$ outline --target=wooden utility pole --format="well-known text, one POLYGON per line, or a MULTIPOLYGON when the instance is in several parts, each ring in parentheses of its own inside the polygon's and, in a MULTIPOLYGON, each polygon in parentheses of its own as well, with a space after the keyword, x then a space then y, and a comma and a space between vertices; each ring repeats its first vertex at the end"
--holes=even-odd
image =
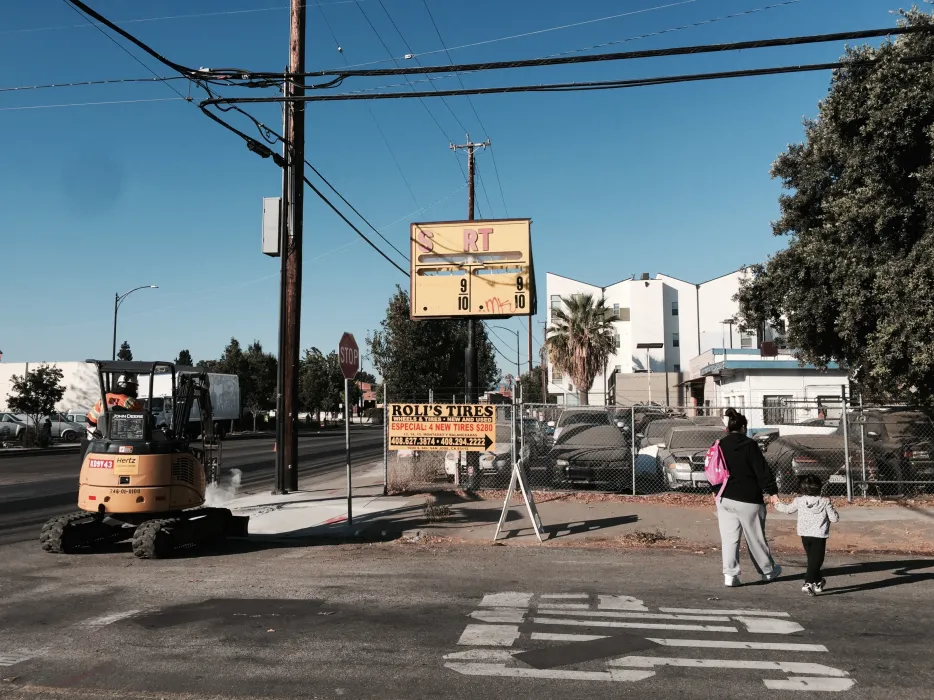
MULTIPOLYGON (((468 333, 467 346, 465 350, 466 403, 473 404, 478 402, 478 388, 477 384, 478 364, 475 343, 475 321, 472 317, 468 319, 468 333)), ((465 145, 450 144, 450 148, 455 151, 466 148, 468 156, 468 220, 472 222, 475 218, 475 148, 485 148, 490 145, 489 139, 482 143, 471 143, 468 133, 465 145)), ((479 470, 479 452, 467 452, 468 482, 468 488, 475 488, 479 470)))
MULTIPOLYGON (((289 222, 290 242, 286 264, 286 299, 283 383, 284 394, 283 427, 283 458, 286 490, 298 490, 298 433, 299 354, 300 336, 302 273, 303 206, 305 148, 304 101, 294 100, 287 103, 290 109, 289 130, 287 136, 290 145, 289 172, 289 222)), ((299 99, 305 95, 303 87, 305 66, 305 36, 306 0, 291 0, 290 27, 290 79, 288 83, 288 96, 299 99)))
MULTIPOLYGON (((475 322, 473 318, 468 318, 468 336, 467 347, 465 351, 466 397, 468 403, 476 403, 478 399, 477 375, 478 367, 475 345, 475 322)), ((463 145, 450 144, 450 148, 456 152, 457 149, 466 149, 468 157, 468 220, 472 222, 475 218, 475 148, 487 148, 490 144, 489 138, 486 142, 478 143, 472 143, 467 133, 467 142, 463 145)), ((467 453, 469 457, 474 453, 467 453)))
MULTIPOLYGON (((282 169, 282 194, 280 206, 280 216, 279 247, 280 257, 279 330, 277 356, 276 434, 275 443, 275 483, 272 494, 288 493, 284 444, 285 390, 284 370, 286 365, 285 339, 286 333, 287 263, 290 246, 289 228, 290 170, 288 165, 290 154, 289 144, 286 140, 283 144, 283 158, 286 164, 282 169)), ((287 137, 290 132, 291 105, 287 102, 283 102, 283 134, 287 137)), ((289 80, 284 80, 283 85, 283 96, 289 96, 289 80)))

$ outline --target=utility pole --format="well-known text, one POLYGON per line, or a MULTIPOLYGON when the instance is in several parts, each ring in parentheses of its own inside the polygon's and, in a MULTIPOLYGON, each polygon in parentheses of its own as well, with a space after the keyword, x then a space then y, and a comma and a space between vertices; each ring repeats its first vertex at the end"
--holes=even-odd
MULTIPOLYGON (((468 337, 465 351, 466 403, 473 404, 478 402, 477 379, 478 367, 475 343, 475 321, 472 317, 468 319, 468 337)), ((467 142, 463 145, 450 144, 450 148, 455 151, 466 148, 468 157, 468 221, 475 221, 475 148, 485 148, 490 145, 489 139, 482 143, 472 143, 467 133, 467 142)), ((476 479, 479 468, 479 453, 467 451, 468 483, 472 486, 476 479)))
MULTIPOLYGON (((283 409, 283 458, 286 490, 298 490, 298 420, 299 354, 301 306, 304 168, 304 102, 297 99, 287 102, 290 114, 287 137, 290 145, 289 172, 289 231, 291 239, 286 262, 285 337, 283 383, 284 394, 283 409)), ((290 25, 290 81, 287 81, 289 97, 298 98, 305 96, 303 87, 305 66, 305 36, 306 0, 291 0, 290 25)))
MULTIPOLYGON (((280 263, 279 328, 277 359, 277 381, 275 463, 275 484, 273 494, 288 493, 287 484, 284 440, 285 408, 285 366, 287 362, 285 348, 286 325, 287 267, 290 240, 288 222, 290 190, 289 143, 283 142, 283 158, 286 164, 282 169, 282 194, 280 207, 280 222, 279 241, 280 263)), ((288 102, 283 102, 283 134, 287 136, 290 132, 290 115, 291 107, 288 102)), ((289 80, 284 80, 283 85, 283 96, 289 96, 289 80)))

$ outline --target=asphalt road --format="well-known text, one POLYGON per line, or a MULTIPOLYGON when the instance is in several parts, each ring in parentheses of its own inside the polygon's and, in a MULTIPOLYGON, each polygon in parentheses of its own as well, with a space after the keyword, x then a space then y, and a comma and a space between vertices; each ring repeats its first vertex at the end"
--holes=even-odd
POLYGON ((814 599, 801 594, 801 559, 785 559, 786 577, 772 584, 723 589, 718 553, 628 552, 550 547, 463 547, 395 543, 361 546, 288 547, 255 541, 249 545, 177 560, 140 561, 127 551, 77 556, 45 554, 26 542, 0 547, 0 673, 3 698, 166 700, 273 698, 364 698, 378 700, 486 700, 513 696, 541 700, 644 698, 692 700, 798 698, 813 695, 870 700, 919 700, 931 698, 934 613, 934 561, 830 559, 827 593, 814 599))
MULTIPOLYGON (((77 499, 77 481, 80 468, 78 452, 71 451, 67 454, 36 457, 0 458, 0 544, 36 539, 41 524, 51 517, 75 510, 77 499)), ((224 442, 221 482, 232 468, 242 471, 241 491, 274 484, 274 463, 273 442, 269 439, 254 439, 224 442)), ((299 478, 301 488, 308 488, 314 480, 338 474, 346 467, 344 433, 335 431, 301 436, 299 440, 299 478)), ((380 428, 361 427, 352 429, 351 439, 355 463, 381 458, 383 440, 380 428)))

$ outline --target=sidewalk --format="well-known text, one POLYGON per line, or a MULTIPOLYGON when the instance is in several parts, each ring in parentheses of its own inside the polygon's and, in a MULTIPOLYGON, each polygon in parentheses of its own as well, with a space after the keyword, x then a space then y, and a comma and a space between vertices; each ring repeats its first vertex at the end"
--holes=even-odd
MULTIPOLYGON (((416 541, 490 545, 503 507, 503 492, 482 496, 451 491, 428 494, 382 497, 382 463, 373 463, 354 470, 353 528, 346 525, 346 487, 343 476, 315 483, 315 489, 279 496, 262 493, 242 495, 224 504, 238 514, 250 516, 250 535, 283 538, 378 540, 401 538, 416 541)), ((620 548, 660 548, 699 551, 719 550, 719 537, 713 501, 709 496, 671 494, 648 497, 633 497, 583 493, 535 493, 536 503, 543 526, 545 546, 620 548)), ((832 528, 827 551, 851 553, 934 554, 934 503, 856 501, 849 505, 842 499, 834 501, 842 517, 832 528)), ((517 495, 513 501, 497 545, 539 546, 523 503, 517 495)), ((768 512, 767 531, 772 547, 778 552, 800 553, 801 545, 796 532, 796 516, 768 512)))

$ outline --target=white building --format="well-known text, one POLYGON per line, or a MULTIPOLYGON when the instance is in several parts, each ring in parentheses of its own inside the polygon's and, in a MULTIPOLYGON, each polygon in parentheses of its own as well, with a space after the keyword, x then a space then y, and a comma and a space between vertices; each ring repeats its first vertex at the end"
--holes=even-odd
MULTIPOLYGON (((783 433, 788 432, 801 433, 807 430, 796 426, 804 421, 821 417, 831 419, 840 417, 843 391, 848 388, 848 374, 835 363, 829 363, 824 372, 809 364, 802 365, 790 354, 763 355, 759 349, 733 349, 713 348, 693 359, 690 364, 690 378, 684 384, 690 388, 687 406, 724 408, 733 407, 746 416, 750 434, 762 429, 777 428, 783 433)), ((815 432, 827 431, 818 427, 815 432)))
MULTIPOLYGON (((547 272, 546 289, 549 301, 548 318, 549 326, 553 309, 560 308, 562 297, 588 293, 604 300, 616 317, 613 323, 617 336, 617 349, 589 391, 589 404, 606 405, 608 395, 611 403, 634 403, 651 401, 675 405, 686 402, 685 381, 690 360, 714 348, 758 348, 763 341, 781 341, 781 329, 767 328, 759 332, 741 333, 731 322, 738 312, 738 304, 734 299, 744 273, 742 269, 698 285, 658 273, 653 280, 648 273, 602 287, 547 272), (642 374, 638 378, 629 375, 642 374)), ((559 402, 578 403, 577 388, 549 362, 548 373, 548 393, 557 396, 559 402)))

